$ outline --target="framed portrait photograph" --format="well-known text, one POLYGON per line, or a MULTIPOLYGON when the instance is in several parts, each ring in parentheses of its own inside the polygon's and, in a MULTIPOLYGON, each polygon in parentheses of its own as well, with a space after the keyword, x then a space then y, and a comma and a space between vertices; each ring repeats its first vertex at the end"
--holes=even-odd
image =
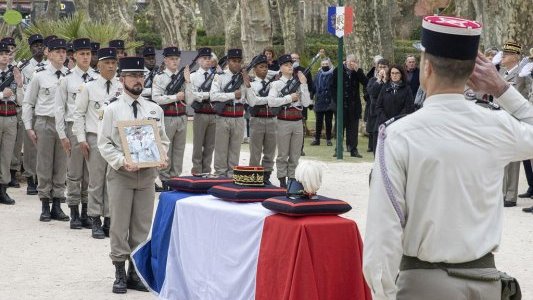
POLYGON ((122 143, 126 161, 129 163, 137 165, 140 168, 156 167, 164 162, 164 154, 158 129, 157 124, 155 120, 130 120, 126 121, 120 121, 116 123, 119 131, 120 137, 122 143))

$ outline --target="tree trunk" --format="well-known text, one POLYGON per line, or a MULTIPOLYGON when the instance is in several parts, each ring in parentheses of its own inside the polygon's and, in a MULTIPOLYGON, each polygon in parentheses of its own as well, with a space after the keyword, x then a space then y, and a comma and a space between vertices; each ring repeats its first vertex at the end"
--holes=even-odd
POLYGON ((74 2, 76 11, 81 13, 85 14, 87 22, 91 20, 91 18, 89 10, 90 2, 89 0, 75 0, 74 2))
POLYGON ((270 12, 272 23, 273 40, 273 44, 282 44, 283 42, 282 24, 281 23, 280 16, 278 8, 277 0, 269 0, 270 8, 270 12))
POLYGON ((393 37, 391 19, 392 21, 392 13, 394 4, 394 0, 373 0, 374 18, 374 22, 375 30, 377 34, 377 42, 379 53, 375 54, 380 54, 391 61, 394 61, 394 41, 393 37))
POLYGON ((333 0, 309 0, 301 3, 304 14, 305 33, 314 35, 319 34, 327 34, 327 10, 329 6, 336 6, 339 1, 333 0))
POLYGON ((233 48, 242 48, 241 35, 241 19, 240 4, 238 1, 230 0, 222 0, 224 1, 219 1, 221 10, 226 19, 224 30, 225 28, 225 50, 233 48))
POLYGON ((379 54, 379 49, 375 42, 376 38, 374 24, 375 23, 372 2, 365 0, 347 0, 346 5, 354 8, 354 32, 345 38, 345 48, 346 54, 354 54, 359 60, 359 64, 363 70, 367 71, 371 69, 372 61, 373 56, 379 54))
POLYGON ((60 1, 58 0, 49 0, 45 17, 46 18, 50 20, 55 20, 59 19, 60 5, 60 1))
POLYGON ((296 52, 301 53, 304 47, 304 31, 301 22, 304 18, 300 14, 299 0, 277 0, 277 4, 282 27, 283 38, 284 42, 284 48, 286 53, 296 52))
POLYGON ((270 8, 268 0, 240 0, 241 14, 241 39, 244 51, 244 60, 248 62, 256 55, 260 53, 265 47, 272 45, 272 21, 270 15, 270 8))
POLYGON ((155 15, 159 17, 157 19, 161 32, 163 48, 174 45, 181 49, 192 50, 196 50, 196 17, 194 11, 196 4, 196 0, 153 0, 155 15))
POLYGON ((133 24, 134 8, 135 0, 91 0, 88 7, 89 15, 92 20, 103 22, 111 22, 123 27, 132 34, 135 32, 135 28, 133 24))
POLYGON ((223 36, 225 32, 224 31, 225 26, 221 26, 225 23, 221 9, 217 1, 207 0, 199 0, 198 3, 200 13, 202 20, 203 26, 207 36, 223 36))
POLYGON ((421 18, 415 16, 415 10, 416 0, 399 0, 395 2, 397 2, 398 10, 393 19, 395 37, 401 39, 411 39, 413 32, 416 28, 420 27, 421 22, 421 18))

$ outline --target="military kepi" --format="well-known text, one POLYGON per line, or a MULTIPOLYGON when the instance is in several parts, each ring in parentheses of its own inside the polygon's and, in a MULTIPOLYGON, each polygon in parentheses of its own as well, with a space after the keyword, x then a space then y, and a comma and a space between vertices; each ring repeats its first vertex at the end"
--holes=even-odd
POLYGON ((122 73, 127 72, 144 72, 144 58, 140 57, 124 57, 119 60, 119 67, 122 73))
POLYGON ((32 34, 28 39, 28 43, 30 46, 34 43, 41 42, 41 44, 44 40, 43 36, 39 34, 32 34))
POLYGON ((91 42, 91 52, 96 53, 97 53, 100 48, 100 43, 96 42, 91 42))
POLYGON ((509 41, 505 43, 502 50, 504 52, 515 54, 521 54, 522 47, 517 43, 512 41, 509 41))
POLYGON ((117 59, 116 50, 115 48, 99 48, 97 52, 98 60, 111 59, 117 59))
POLYGON ((476 58, 482 29, 481 24, 475 21, 454 17, 442 16, 426 16, 423 20, 422 29, 421 50, 434 56, 460 60, 471 60, 476 58))
POLYGON ((280 66, 284 64, 289 62, 292 63, 292 58, 290 54, 283 54, 285 55, 281 55, 278 59, 278 62, 280 66))
POLYGON ((163 56, 165 57, 174 56, 179 56, 181 55, 181 51, 176 47, 166 47, 168 48, 164 48, 163 52, 163 56))
POLYGON ((120 50, 124 50, 125 48, 124 44, 125 44, 123 40, 111 40, 109 43, 109 47, 115 48, 120 50))
POLYGON ((143 48, 143 55, 144 57, 149 56, 155 56, 155 48, 150 46, 143 48))
POLYGON ((234 58, 241 59, 242 59, 243 55, 242 53, 242 49, 234 48, 236 49, 229 49, 227 53, 227 58, 230 59, 234 58))
POLYGON ((198 51, 198 57, 206 56, 211 57, 212 55, 212 49, 207 47, 202 47, 204 48, 199 48, 198 51))
POLYGON ((16 43, 14 38, 10 37, 5 37, 0 40, 1 43, 4 43, 8 45, 15 46, 16 48, 16 43))
POLYGON ((0 42, 0 52, 10 52, 9 47, 8 49, 8 44, 4 43, 5 42, 0 42))
POLYGON ((61 49, 67 49, 67 44, 65 40, 56 38, 49 41, 47 46, 50 51, 52 50, 61 49))
POLYGON ((73 47, 74 51, 83 50, 91 50, 91 44, 90 39, 86 38, 78 38, 80 39, 75 39, 72 44, 73 44, 73 47))

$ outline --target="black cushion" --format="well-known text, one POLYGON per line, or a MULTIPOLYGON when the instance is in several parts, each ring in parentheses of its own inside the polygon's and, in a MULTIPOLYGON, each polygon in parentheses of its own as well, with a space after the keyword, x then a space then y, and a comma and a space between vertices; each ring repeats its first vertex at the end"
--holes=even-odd
POLYGON ((278 196, 282 196, 286 194, 286 189, 278 187, 273 185, 255 186, 247 186, 239 185, 232 183, 226 183, 224 184, 216 185, 209 189, 208 193, 214 196, 226 201, 239 202, 261 202, 269 198, 278 196))
POLYGON ((212 187, 216 185, 233 182, 233 178, 221 177, 214 177, 192 176, 185 176, 181 177, 174 177, 167 181, 168 186, 172 188, 177 191, 182 191, 194 193, 206 193, 212 187))
POLYGON ((316 196, 316 199, 298 198, 292 199, 285 196, 275 197, 267 199, 261 203, 266 208, 278 213, 293 216, 320 215, 337 215, 345 213, 351 210, 351 206, 344 201, 320 196, 316 196))

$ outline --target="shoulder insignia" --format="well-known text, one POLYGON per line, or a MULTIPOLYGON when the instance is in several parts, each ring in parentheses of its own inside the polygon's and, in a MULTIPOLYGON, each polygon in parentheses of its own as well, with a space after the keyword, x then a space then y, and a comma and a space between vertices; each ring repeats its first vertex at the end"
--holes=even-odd
POLYGON ((35 70, 35 72, 40 72, 45 70, 47 68, 44 66, 41 67, 35 70))
POLYGON ((64 76, 67 76, 73 73, 70 69, 68 70, 67 71, 64 76))
POLYGON ((89 82, 94 81, 97 79, 93 77, 91 77, 86 81, 89 82))
POLYGON ((98 74, 100 74, 100 71, 96 69, 93 71, 98 74))
POLYGON ((386 128, 387 127, 395 122, 400 119, 408 115, 406 114, 401 114, 401 115, 394 117, 390 119, 383 123, 383 126, 384 124, 386 128))
POLYGON ((151 99, 145 98, 146 100, 155 104, 157 104, 157 102, 150 98, 151 99))
POLYGON ((475 103, 480 106, 483 107, 487 108, 491 110, 501 110, 501 108, 498 104, 488 101, 481 100, 477 100, 475 103))
POLYGON ((35 66, 40 67, 44 66, 46 65, 42 62, 39 63, 35 66))
POLYGON ((114 97, 110 99, 109 102, 110 104, 116 101, 117 99, 118 101, 118 97, 114 97))
POLYGON ((190 73, 191 74, 196 73, 198 70, 195 70, 190 73))
POLYGON ((155 74, 158 75, 164 74, 164 71, 160 71, 155 74))

